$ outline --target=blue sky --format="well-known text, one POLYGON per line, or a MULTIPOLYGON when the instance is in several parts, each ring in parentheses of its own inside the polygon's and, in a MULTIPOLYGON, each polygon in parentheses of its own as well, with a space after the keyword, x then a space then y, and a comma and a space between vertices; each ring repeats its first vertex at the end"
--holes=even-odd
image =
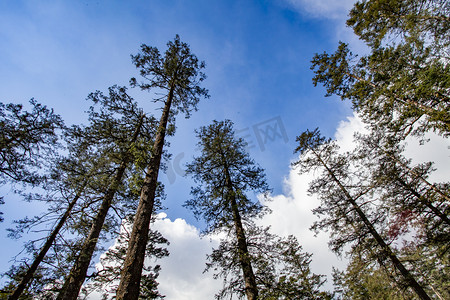
MULTIPOLYGON (((339 40, 350 42, 354 49, 363 49, 345 25, 345 16, 353 1, 310 0, 222 1, 143 1, 7 1, 0 2, 0 102, 26 103, 32 97, 54 109, 69 124, 78 124, 86 121, 85 111, 90 105, 85 99, 90 92, 97 90, 105 91, 112 84, 127 85, 129 78, 137 75, 129 54, 136 54, 141 43, 164 49, 167 42, 179 34, 197 56, 206 62, 205 72, 208 77, 204 84, 210 91, 211 98, 200 103, 197 111, 187 120, 178 115, 176 136, 170 138, 171 146, 168 150, 179 160, 168 162, 174 172, 169 175, 161 174, 160 178, 166 185, 167 201, 163 204, 169 209, 165 212, 172 223, 177 219, 184 221, 187 227, 195 231, 200 224, 181 205, 189 196, 191 181, 180 176, 183 165, 196 154, 194 129, 208 124, 213 120, 231 119, 253 147, 249 148, 250 155, 266 170, 268 182, 276 195, 285 194, 288 198, 292 193, 288 186, 291 174, 290 163, 294 158, 295 136, 308 128, 320 127, 324 135, 333 136, 341 121, 352 115, 350 104, 333 97, 324 99, 324 89, 312 87, 310 61, 315 52, 334 51, 339 40), (263 133, 279 133, 270 137, 263 133)), ((5 271, 9 265, 8 261, 20 248, 22 241, 14 242, 7 239, 4 229, 11 226, 12 220, 33 212, 36 208, 13 197, 6 186, 2 188, 7 203, 3 207, 5 221, 0 224, 1 251, 0 272, 5 271)), ((146 111, 159 117, 160 113, 151 102, 151 95, 135 90, 129 91, 146 111)), ((305 224, 301 230, 305 230, 311 224, 305 224)))
MULTIPOLYGON (((193 155, 194 129, 215 119, 232 119, 238 129, 250 128, 249 144, 256 141, 252 126, 273 118, 279 118, 284 126, 288 140, 267 140, 267 146, 250 148, 251 155, 267 170, 270 185, 277 191, 281 191, 281 178, 287 173, 296 135, 307 128, 320 126, 323 132, 329 135, 333 134, 338 122, 350 113, 349 105, 334 98, 324 100, 322 88, 314 88, 311 82, 310 61, 314 53, 334 49, 340 36, 336 26, 344 27, 342 19, 319 17, 283 1, 268 1, 3 1, 0 6, 0 80, 3 86, 0 92, 0 101, 25 103, 32 97, 54 109, 68 124, 85 123, 88 102, 83 99, 94 90, 105 90, 113 84, 127 85, 129 78, 137 74, 129 55, 137 53, 140 44, 144 43, 164 49, 167 42, 177 34, 190 45, 194 53, 207 64, 205 86, 209 89, 211 98, 200 103, 199 110, 188 120, 178 116, 178 131, 172 142, 170 152, 174 155, 186 153, 180 163, 185 163, 193 155)), ((159 117, 159 111, 155 111, 148 94, 134 90, 130 91, 147 111, 159 117)), ((174 207, 177 216, 186 213, 174 207)))

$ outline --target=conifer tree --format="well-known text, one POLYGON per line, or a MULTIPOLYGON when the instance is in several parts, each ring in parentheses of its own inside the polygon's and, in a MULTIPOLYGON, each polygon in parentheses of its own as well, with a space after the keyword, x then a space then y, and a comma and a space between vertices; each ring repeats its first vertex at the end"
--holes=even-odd
MULTIPOLYGON (((27 201, 40 202, 48 206, 47 211, 41 215, 16 221, 16 228, 9 229, 9 237, 16 239, 31 231, 47 232, 46 228, 50 228, 44 243, 38 248, 41 239, 28 241, 24 249, 34 257, 32 263, 27 263, 25 259, 22 266, 12 266, 11 270, 7 272, 7 276, 11 278, 10 287, 15 287, 14 292, 10 295, 10 299, 17 299, 36 277, 34 273, 38 271, 41 281, 49 283, 57 281, 66 274, 65 268, 71 268, 62 263, 64 256, 69 256, 78 248, 74 244, 70 245, 71 250, 66 249, 70 238, 66 235, 73 235, 75 229, 80 227, 88 208, 95 205, 98 192, 98 185, 110 176, 113 171, 111 164, 105 159, 106 154, 96 148, 90 143, 85 143, 80 133, 81 128, 76 126, 66 129, 64 135, 69 153, 66 157, 59 157, 46 163, 51 166, 45 181, 41 185, 44 193, 30 193, 22 195, 27 201), (56 265, 59 270, 44 270, 43 263, 47 266, 56 265), (14 281, 19 281, 16 287, 14 281), (52 253, 48 252, 53 248, 52 253)), ((40 294, 42 289, 28 287, 28 293, 40 294)))
POLYGON ((343 155, 337 153, 337 145, 321 136, 317 129, 311 132, 307 130, 297 138, 299 145, 296 150, 302 155, 301 159, 293 165, 300 167, 300 172, 306 172, 310 170, 320 168, 324 170, 321 176, 311 183, 310 191, 318 194, 322 201, 322 205, 314 210, 318 214, 327 216, 327 218, 317 222, 313 226, 314 230, 327 229, 332 229, 332 239, 331 244, 333 250, 339 252, 344 245, 352 243, 369 250, 375 246, 379 250, 378 254, 382 261, 389 260, 402 276, 406 285, 413 289, 420 299, 431 299, 422 286, 404 265, 379 231, 376 225, 385 220, 387 215, 382 210, 372 211, 370 216, 367 207, 375 201, 370 197, 374 186, 360 178, 364 176, 364 171, 350 168, 349 154, 343 155))
POLYGON ((154 207, 155 194, 165 139, 168 129, 169 120, 173 121, 176 114, 181 111, 188 117, 191 111, 195 109, 199 99, 209 97, 206 89, 201 87, 200 84, 206 77, 201 71, 205 66, 204 62, 199 62, 196 56, 192 54, 188 45, 182 42, 177 34, 174 40, 167 44, 168 48, 162 57, 157 48, 143 45, 139 54, 132 56, 133 62, 140 70, 140 74, 146 81, 139 84, 135 78, 130 79, 132 86, 139 86, 142 90, 163 92, 164 95, 154 100, 164 103, 161 117, 158 125, 154 143, 151 149, 151 157, 147 169, 136 214, 125 260, 117 293, 117 299, 137 299, 139 295, 139 289, 147 242, 150 222, 154 207))
MULTIPOLYGON (((311 261, 311 254, 302 251, 302 247, 294 236, 283 238, 270 233, 269 227, 263 228, 257 226, 251 222, 246 222, 246 233, 248 244, 249 255, 255 274, 255 278, 258 289, 258 299, 316 299, 327 300, 332 299, 332 294, 318 290, 325 282, 323 276, 312 273, 309 266, 311 261)), ((236 295, 240 298, 244 297, 245 286, 242 278, 238 247, 235 239, 228 237, 221 240, 219 247, 213 250, 212 254, 208 255, 208 259, 206 271, 215 270, 214 278, 223 278, 224 286, 216 295, 216 299, 228 299, 236 295)))
MULTIPOLYGON (((40 217, 18 221, 18 228, 10 234, 15 236, 38 226, 42 227, 44 223, 51 223, 64 208, 65 212, 59 219, 39 251, 34 248, 34 242, 29 243, 27 250, 35 255, 34 261, 26 271, 14 292, 10 297, 15 300, 20 296, 28 282, 33 279, 33 274, 44 260, 47 266, 55 256, 47 255, 50 247, 57 251, 58 261, 54 263, 60 269, 64 268, 61 261, 67 259, 68 264, 73 263, 69 257, 75 257, 80 261, 77 251, 85 254, 83 264, 78 264, 78 268, 87 268, 97 242, 102 228, 110 231, 114 226, 113 218, 106 219, 108 208, 114 204, 116 213, 130 206, 130 195, 117 195, 116 198, 125 198, 123 209, 117 205, 120 201, 111 202, 114 195, 124 187, 117 177, 125 172, 126 161, 132 158, 139 161, 145 161, 148 147, 154 133, 154 119, 145 116, 140 112, 132 98, 127 95, 125 88, 114 86, 109 89, 109 95, 105 96, 100 92, 93 93, 87 98, 95 103, 89 111, 90 126, 75 126, 66 129, 65 133, 70 157, 59 159, 52 167, 52 174, 46 181, 43 187, 48 195, 31 194, 26 197, 30 200, 49 202, 49 211, 40 217), (57 236, 62 241, 67 241, 67 236, 61 239, 68 230, 70 235, 77 234, 84 237, 88 236, 88 240, 83 247, 74 247, 68 252, 65 246, 58 246, 57 236), (110 191, 109 196, 101 197, 108 193, 104 187, 112 184, 118 186, 110 191), (95 225, 96 229, 89 232, 87 228, 95 225), (98 203, 100 199, 104 200, 99 207, 98 203), (130 146, 130 139, 134 141, 130 146), (94 218, 98 222, 91 222, 94 218)), ((61 279, 57 276, 66 276, 66 271, 50 273, 54 283, 61 279)), ((52 289, 59 290, 58 284, 52 284, 52 289)), ((80 277, 81 285, 84 280, 82 273, 80 277)), ((71 295, 76 295, 77 291, 71 291, 71 295)), ((12 269, 11 274, 18 278, 12 269)), ((64 269, 70 269, 69 265, 64 269)))
POLYGON ((350 99, 356 109, 366 121, 374 127, 382 127, 403 137, 411 132, 421 134, 431 129, 447 136, 450 131, 450 116, 448 108, 450 103, 450 75, 448 61, 450 22, 449 14, 450 8, 448 1, 436 0, 378 0, 370 1, 364 0, 356 3, 351 11, 347 23, 354 31, 370 48, 370 54, 358 58, 351 53, 347 44, 341 42, 336 52, 332 54, 324 53, 315 55, 312 61, 312 68, 316 74, 313 80, 314 84, 322 83, 327 88, 327 95, 335 94, 344 99, 350 99))
POLYGON ((146 157, 146 151, 139 154, 138 147, 148 148, 153 138, 154 123, 152 118, 146 117, 131 97, 127 95, 124 87, 113 86, 108 90, 110 95, 106 96, 99 92, 92 93, 88 98, 101 106, 99 112, 92 106, 90 112, 90 120, 92 124, 88 131, 87 141, 96 142, 99 148, 106 148, 110 151, 109 155, 116 166, 113 177, 109 183, 95 217, 91 223, 91 228, 88 233, 69 275, 66 279, 57 299, 76 299, 87 274, 88 269, 102 229, 105 223, 108 212, 112 205, 114 197, 123 184, 129 164, 134 160, 138 160, 146 157))
POLYGON ((248 242, 243 224, 260 215, 264 212, 263 206, 257 201, 252 201, 246 193, 251 192, 267 192, 268 188, 265 179, 265 175, 262 169, 251 160, 245 150, 246 144, 243 140, 234 136, 233 124, 230 120, 220 122, 215 121, 209 126, 200 128, 197 132, 199 140, 198 144, 202 154, 187 166, 187 174, 192 175, 195 181, 199 183, 198 187, 192 189, 193 199, 186 202, 185 206, 191 209, 197 217, 201 217, 207 224, 206 232, 233 230, 233 239, 237 246, 237 256, 243 275, 244 291, 248 299, 258 299, 258 290, 256 280, 248 248, 248 242))
POLYGON ((445 182, 439 183, 429 183, 428 176, 433 172, 433 162, 423 163, 414 166, 403 155, 404 146, 398 141, 382 133, 372 130, 370 134, 364 135, 359 134, 355 136, 358 143, 357 153, 359 163, 364 165, 371 174, 371 180, 385 206, 389 207, 393 226, 391 227, 393 235, 398 235, 414 228, 429 241, 442 242, 449 239, 450 229, 450 221, 448 214, 450 209, 449 184, 445 182))
MULTIPOLYGON (((6 104, 0 103, 0 145, 0 184, 6 183, 7 181, 15 183, 24 183, 34 185, 39 184, 44 178, 38 171, 43 162, 45 157, 51 154, 58 142, 57 130, 64 128, 64 124, 60 116, 54 113, 54 111, 39 103, 35 99, 31 99, 29 104, 33 107, 31 112, 23 110, 23 105, 19 104, 6 104)), ((4 203, 3 197, 0 195, 0 204, 4 203)), ((2 212, 0 212, 0 222, 3 221, 2 212)))
POLYGON ((5 180, 20 181, 33 184, 38 183, 41 178, 36 172, 36 167, 39 167, 42 162, 42 156, 56 144, 58 138, 56 130, 64 127, 62 119, 50 109, 40 104, 35 100, 31 98, 30 103, 33 108, 31 112, 23 111, 23 105, 19 104, 6 104, 0 103, 0 126, 2 129, 0 133, 0 183, 4 183, 5 180))

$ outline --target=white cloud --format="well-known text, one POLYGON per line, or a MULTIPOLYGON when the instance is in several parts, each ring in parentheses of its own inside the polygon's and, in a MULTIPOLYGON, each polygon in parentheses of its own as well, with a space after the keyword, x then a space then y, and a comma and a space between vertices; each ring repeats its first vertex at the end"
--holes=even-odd
MULTIPOLYGON (((170 241, 168 248, 170 256, 157 262, 162 268, 158 279, 160 292, 169 299, 185 300, 192 299, 207 300, 212 299, 222 286, 222 279, 214 280, 211 272, 203 273, 207 254, 211 253, 213 247, 218 245, 219 237, 215 236, 201 238, 198 229, 179 218, 173 221, 168 218, 166 214, 161 213, 151 228, 160 231, 164 237, 170 241)), ((313 273, 328 275, 328 281, 325 288, 332 290, 331 272, 333 267, 344 268, 347 261, 338 259, 335 254, 328 250, 328 237, 327 233, 320 233, 316 238, 309 228, 316 219, 311 210, 319 205, 319 200, 314 196, 309 196, 307 192, 309 182, 313 179, 314 174, 299 175, 297 170, 292 169, 284 182, 284 194, 273 196, 271 201, 266 203, 273 212, 259 221, 260 225, 271 226, 273 233, 282 236, 293 235, 297 237, 304 250, 313 254, 311 266, 313 273)), ((336 136, 342 148, 349 148, 352 144, 352 137, 355 130, 361 129, 362 125, 357 117, 353 116, 340 123, 336 136)), ((94 299, 93 295, 89 299, 94 299)))
POLYGON ((351 116, 346 118, 346 120, 340 122, 337 129, 335 134, 335 138, 338 142, 341 151, 346 152, 344 151, 349 151, 353 149, 355 145, 354 142, 354 136, 355 132, 368 133, 368 131, 363 123, 359 117, 355 113, 351 116))
POLYGON ((407 139, 407 145, 405 151, 405 156, 412 159, 413 164, 415 164, 432 161, 436 170, 430 176, 429 180, 433 183, 448 181, 449 177, 450 155, 450 139, 445 139, 434 133, 430 132, 426 134, 425 138, 430 140, 421 145, 416 138, 411 138, 407 139))
POLYGON ((206 255, 212 252, 212 247, 218 245, 218 239, 212 238, 201 238, 198 229, 179 218, 172 221, 165 216, 165 214, 160 214, 161 218, 155 222, 153 229, 160 231, 164 237, 170 241, 168 248, 170 256, 158 262, 162 268, 160 275, 158 279, 160 292, 168 299, 186 300, 193 299, 213 299, 216 292, 220 290, 222 283, 220 280, 214 280, 211 273, 202 273, 205 267, 206 255))
POLYGON ((346 18, 347 15, 352 6, 356 1, 354 0, 343 0, 339 1, 335 0, 284 0, 291 6, 302 14, 318 18, 337 19, 341 19, 346 18))
MULTIPOLYGON (((309 228, 318 218, 311 212, 315 207, 319 206, 320 202, 315 195, 308 195, 308 186, 310 182, 314 178, 316 174, 310 173, 299 175, 297 170, 291 169, 287 179, 285 179, 285 189, 283 195, 275 195, 272 200, 265 204, 272 210, 272 214, 265 216, 261 223, 262 225, 271 226, 273 233, 282 236, 295 235, 306 252, 313 253, 311 265, 312 271, 317 274, 328 275, 328 280, 324 288, 331 290, 332 286, 331 274, 333 267, 344 268, 347 260, 338 258, 335 254, 330 251, 328 247, 328 234, 323 232, 318 234, 316 238, 309 228)), ((355 132, 364 130, 364 126, 355 114, 340 123, 335 135, 337 141, 343 151, 349 150, 354 147, 353 136, 355 132)))
POLYGON ((286 181, 286 195, 278 195, 274 197, 272 201, 266 203, 272 211, 272 214, 266 216, 260 223, 266 226, 270 225, 273 233, 281 236, 294 235, 302 246, 305 252, 313 253, 311 265, 312 271, 317 274, 328 275, 328 280, 324 288, 331 290, 332 286, 331 275, 333 267, 342 268, 345 266, 346 262, 340 259, 328 249, 328 234, 320 233, 317 237, 308 229, 318 218, 312 214, 312 210, 320 204, 319 200, 314 196, 310 196, 307 192, 308 184, 313 178, 314 174, 308 174, 298 175, 297 170, 291 170, 288 178, 286 181))
MULTIPOLYGON (((170 220, 163 212, 154 224, 152 228, 160 231, 171 243, 169 247, 170 256, 157 262, 163 267, 159 279, 159 290, 170 299, 182 300, 187 299, 197 299, 202 300, 213 299, 215 293, 221 289, 222 280, 214 280, 211 273, 203 273, 206 260, 206 254, 210 253, 212 248, 218 245, 219 237, 209 237, 201 238, 198 229, 188 223, 183 219, 170 220)), ((306 252, 313 253, 311 267, 313 273, 328 275, 328 281, 323 288, 332 290, 332 281, 331 277, 332 267, 345 268, 347 260, 339 258, 328 249, 328 237, 327 233, 320 233, 316 238, 309 228, 317 218, 312 213, 312 209, 320 204, 318 198, 307 194, 309 182, 313 179, 315 174, 307 174, 299 175, 297 170, 291 169, 287 177, 284 181, 284 192, 280 195, 273 195, 272 200, 265 203, 273 212, 259 221, 260 225, 271 226, 271 231, 279 236, 295 235, 306 252)), ((422 146, 409 142, 407 154, 415 157, 414 161, 431 159, 440 157, 437 164, 443 166, 449 165, 448 147, 450 142, 436 136, 431 136, 431 141, 428 145, 422 146), (420 147, 425 147, 426 151, 420 151, 420 147)), ((365 126, 355 114, 340 123, 336 131, 335 137, 343 152, 352 149, 354 145, 353 136, 356 131, 363 132, 365 126)), ((441 168, 440 177, 448 177, 448 172, 445 168, 441 168)))

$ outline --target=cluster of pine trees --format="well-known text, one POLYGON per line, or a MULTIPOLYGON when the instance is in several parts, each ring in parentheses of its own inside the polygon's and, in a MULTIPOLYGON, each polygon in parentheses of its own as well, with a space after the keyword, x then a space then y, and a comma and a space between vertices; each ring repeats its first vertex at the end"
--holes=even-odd
POLYGON ((417 140, 426 143, 431 131, 446 140, 450 132, 450 76, 449 53, 450 5, 449 1, 378 0, 357 2, 349 13, 347 24, 369 49, 369 54, 362 56, 353 55, 346 43, 340 43, 335 53, 316 54, 312 60, 313 84, 323 84, 329 95, 338 95, 344 100, 350 100, 369 132, 355 136, 355 150, 344 153, 339 150, 335 142, 322 136, 318 129, 303 132, 297 139, 300 158, 295 164, 302 173, 312 169, 320 169, 322 174, 310 184, 310 191, 321 199, 321 205, 313 211, 323 218, 312 226, 313 230, 329 230, 331 234, 330 248, 338 254, 345 250, 351 262, 344 272, 335 271, 334 278, 338 294, 345 299, 450 299, 450 218, 449 182, 433 183, 428 179, 434 168, 431 162, 415 164, 404 153, 406 141, 417 140))
MULTIPOLYGON (((425 143, 430 131, 445 139, 450 134, 450 77, 449 56, 450 2, 441 0, 376 0, 357 2, 350 12, 347 24, 370 49, 370 54, 359 57, 351 53, 347 44, 340 43, 335 53, 316 54, 312 61, 313 83, 325 85, 328 95, 338 95, 344 100, 351 100, 355 110, 367 126, 368 133, 355 135, 355 149, 349 152, 341 151, 335 141, 323 137, 318 129, 306 130, 297 137, 299 158, 293 165, 301 174, 318 169, 316 178, 310 184, 310 192, 318 195, 322 204, 313 211, 321 217, 310 229, 330 231, 330 248, 339 255, 345 252, 350 262, 346 270, 334 272, 335 292, 321 291, 325 278, 310 271, 311 254, 304 252, 299 241, 294 236, 278 237, 254 221, 271 212, 254 197, 254 193, 271 197, 264 172, 248 155, 245 141, 235 135, 232 120, 217 121, 196 131, 200 153, 187 167, 187 175, 192 177, 197 185, 184 205, 206 223, 205 234, 221 233, 225 236, 208 257, 206 267, 225 283, 215 298, 285 299, 450 299, 450 183, 436 183, 428 179, 433 170, 433 163, 414 164, 404 154, 406 139, 418 139, 425 143)), ((34 231, 42 233, 24 246, 26 257, 15 262, 3 276, 8 279, 0 294, 4 299, 76 299, 95 290, 104 291, 104 299, 161 299, 157 279, 161 267, 144 265, 145 258, 169 256, 166 246, 169 242, 159 232, 151 230, 154 215, 164 200, 164 187, 157 181, 159 171, 164 165, 166 136, 175 134, 175 116, 181 112, 188 118, 200 100, 210 97, 203 86, 205 65, 177 35, 162 54, 157 48, 145 45, 131 58, 143 79, 130 79, 130 85, 159 96, 153 100, 161 105, 160 119, 142 110, 123 86, 111 86, 107 93, 93 92, 87 98, 93 103, 88 112, 88 124, 68 126, 50 109, 31 99, 32 111, 28 112, 20 105, 0 104, 0 184, 13 184, 21 196, 28 201, 45 203, 49 209, 39 216, 19 220, 9 234, 13 239, 34 231), (93 271, 93 257, 103 252, 99 266, 93 271), (103 249, 104 240, 117 239, 114 247, 103 249)))

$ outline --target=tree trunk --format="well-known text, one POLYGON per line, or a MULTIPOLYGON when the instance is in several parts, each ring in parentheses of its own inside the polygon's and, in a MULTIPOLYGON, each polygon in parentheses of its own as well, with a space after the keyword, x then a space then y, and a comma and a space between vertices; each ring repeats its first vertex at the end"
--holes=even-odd
POLYGON ((126 256, 121 274, 120 282, 116 294, 116 300, 129 299, 138 299, 140 287, 140 283, 144 261, 146 248, 148 240, 149 228, 154 206, 154 202, 158 176, 166 131, 174 90, 174 86, 172 83, 160 121, 156 137, 152 151, 153 151, 149 164, 141 191, 140 200, 135 216, 126 256))
POLYGON ((371 222, 368 219, 362 210, 352 198, 347 198, 352 205, 357 213, 369 230, 371 234, 375 239, 381 248, 385 256, 391 260, 394 265, 400 272, 407 282, 410 287, 416 292, 420 299, 427 300, 432 300, 426 293, 420 285, 411 274, 404 266, 395 254, 378 233, 371 222))
POLYGON ((385 257, 390 259, 395 267, 402 275, 405 279, 408 284, 416 293, 420 299, 425 300, 431 300, 431 299, 420 285, 411 274, 405 267, 379 234, 371 222, 366 216, 354 199, 349 193, 332 171, 328 166, 314 150, 312 150, 315 155, 319 160, 336 183, 344 194, 349 202, 353 207, 361 219, 368 229, 370 233, 374 238, 378 244, 380 246, 385 257))
POLYGON ((54 242, 58 234, 65 222, 69 216, 73 208, 80 197, 87 183, 85 183, 80 190, 69 204, 64 214, 61 218, 58 223, 49 236, 31 265, 14 291, 13 294, 8 297, 8 299, 13 300, 17 300, 23 292, 26 287, 28 283, 32 281, 34 273, 44 258, 50 248, 54 242))
POLYGON ((238 250, 239 260, 242 268, 244 279, 245 287, 245 291, 248 300, 256 300, 258 296, 258 292, 257 287, 255 276, 252 268, 247 245, 247 242, 238 207, 236 200, 236 196, 234 192, 227 166, 225 171, 226 175, 226 183, 228 190, 228 195, 233 215, 233 218, 238 246, 238 250))
MULTIPOLYGON (((66 279, 64 284, 56 300, 76 300, 82 285, 86 277, 88 268, 102 229, 109 209, 111 207, 112 201, 118 189, 130 159, 130 154, 125 152, 125 155, 110 186, 106 192, 98 212, 94 220, 90 231, 71 270, 69 275, 66 279)), ((139 123, 135 131, 130 144, 134 143, 139 135, 140 129, 143 122, 144 115, 142 115, 139 123)))
POLYGON ((450 225, 450 220, 446 214, 441 211, 436 207, 432 204, 432 202, 422 196, 420 193, 413 189, 409 186, 407 184, 403 179, 399 178, 397 178, 397 180, 403 187, 409 191, 423 204, 427 207, 437 216, 448 225, 450 225))
POLYGON ((404 163, 393 155, 389 154, 388 152, 383 149, 381 149, 386 155, 392 159, 397 162, 410 173, 415 176, 429 187, 434 191, 443 197, 446 201, 450 201, 450 197, 447 193, 442 191, 433 184, 432 184, 425 179, 412 169, 410 168, 404 163))
POLYGON ((399 158, 392 154, 387 150, 386 150, 377 143, 372 140, 367 139, 366 141, 374 148, 378 149, 384 154, 395 162, 397 163, 406 170, 408 171, 411 177, 416 177, 422 182, 427 185, 430 189, 442 196, 446 201, 450 201, 450 197, 447 192, 442 191, 433 184, 431 183, 422 176, 412 169, 399 158))

